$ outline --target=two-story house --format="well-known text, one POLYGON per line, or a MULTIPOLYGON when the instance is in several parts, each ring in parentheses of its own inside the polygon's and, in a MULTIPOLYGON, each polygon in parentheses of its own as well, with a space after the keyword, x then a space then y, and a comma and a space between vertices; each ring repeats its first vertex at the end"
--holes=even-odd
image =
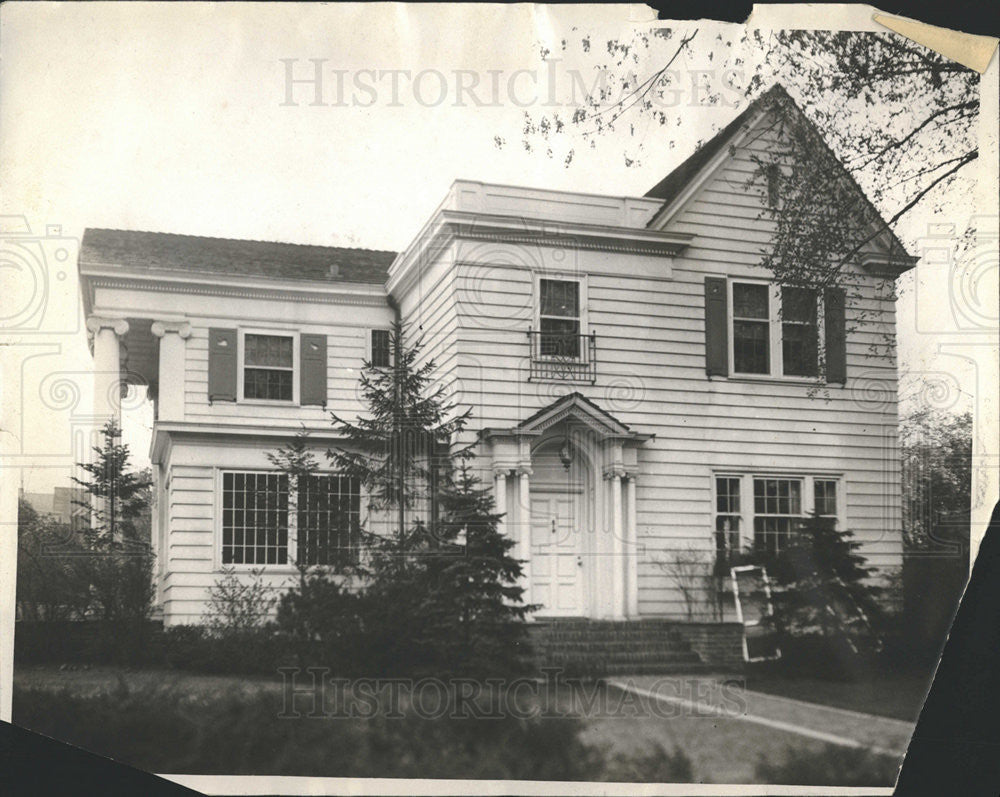
MULTIPOLYGON (((685 592, 662 566, 683 551, 720 552, 753 542, 779 548, 808 513, 831 516, 854 532, 871 564, 887 568, 901 564, 899 466, 896 448, 896 364, 892 349, 871 344, 895 329, 893 296, 884 286, 915 261, 888 257, 903 247, 888 231, 874 237, 851 265, 861 296, 846 302, 843 290, 807 291, 774 285, 758 265, 772 229, 746 179, 768 136, 754 135, 767 120, 772 102, 792 103, 779 87, 767 93, 643 197, 619 197, 458 181, 402 253, 89 228, 83 237, 79 269, 95 359, 97 401, 106 413, 117 412, 119 379, 149 384, 156 408, 152 453, 157 499, 154 521, 159 601, 166 624, 198 623, 221 567, 262 568, 277 589, 291 576, 293 559, 327 565, 315 544, 309 496, 295 494, 264 456, 304 426, 312 432, 319 457, 335 441, 327 410, 349 417, 363 411, 357 389, 363 361, 389 364, 388 329, 395 318, 423 340, 453 398, 474 411, 468 434, 478 441, 478 461, 524 562, 527 601, 541 605, 535 619, 582 618, 628 621, 644 618, 691 619, 685 592)), ((366 504, 356 483, 331 472, 312 485, 361 518, 366 504)))

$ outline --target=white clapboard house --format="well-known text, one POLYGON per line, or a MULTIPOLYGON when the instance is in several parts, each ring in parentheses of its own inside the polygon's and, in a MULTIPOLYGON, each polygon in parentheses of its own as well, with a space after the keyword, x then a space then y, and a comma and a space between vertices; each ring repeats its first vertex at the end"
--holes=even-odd
MULTIPOLYGON (((769 102, 792 103, 776 86, 641 198, 577 193, 458 180, 403 252, 392 252, 88 228, 78 262, 94 356, 99 410, 117 412, 119 379, 149 385, 156 411, 151 453, 156 487, 154 522, 159 604, 166 625, 198 623, 222 567, 261 568, 277 589, 293 575, 292 559, 309 557, 310 513, 264 457, 304 426, 312 432, 319 457, 334 441, 328 410, 347 417, 363 412, 357 382, 364 360, 389 364, 388 331, 395 317, 420 333, 454 399, 474 410, 469 433, 478 437, 479 466, 504 512, 504 531, 517 540, 530 602, 540 604, 535 621, 608 630, 641 620, 638 628, 670 623, 705 660, 732 649, 734 612, 717 596, 691 596, 679 559, 686 562, 754 542, 780 546, 809 512, 832 516, 860 540, 871 564, 887 568, 901 563, 896 358, 873 340, 894 333, 893 278, 914 264, 889 231, 873 238, 851 265, 862 295, 849 301, 837 288, 805 297, 808 310, 778 314, 789 297, 758 266, 771 224, 760 212, 765 198, 747 186, 755 151, 768 147, 769 102)), ((365 514, 365 497, 351 480, 330 472, 311 488, 326 491, 350 513, 365 514)))

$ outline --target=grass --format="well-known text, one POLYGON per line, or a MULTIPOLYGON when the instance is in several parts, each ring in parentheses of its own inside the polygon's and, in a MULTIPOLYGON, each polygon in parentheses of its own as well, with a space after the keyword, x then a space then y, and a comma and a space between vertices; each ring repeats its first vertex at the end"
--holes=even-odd
POLYGON ((733 717, 643 714, 642 706, 628 708, 617 689, 605 689, 596 711, 570 688, 564 688, 557 703, 571 718, 501 716, 497 719, 424 719, 409 715, 399 718, 310 718, 303 704, 298 719, 279 719, 283 689, 280 678, 227 677, 154 670, 122 671, 107 667, 64 671, 42 668, 19 668, 15 674, 14 722, 34 730, 152 772, 181 774, 258 774, 357 777, 408 777, 665 782, 766 783, 849 783, 861 777, 867 785, 892 786, 897 761, 858 758, 854 753, 783 731, 761 731, 733 717))
POLYGON ((804 677, 787 674, 757 673, 752 671, 746 675, 746 688, 765 693, 804 701, 907 721, 916 721, 930 685, 932 676, 928 674, 886 672, 871 674, 857 681, 832 681, 816 677, 804 677))

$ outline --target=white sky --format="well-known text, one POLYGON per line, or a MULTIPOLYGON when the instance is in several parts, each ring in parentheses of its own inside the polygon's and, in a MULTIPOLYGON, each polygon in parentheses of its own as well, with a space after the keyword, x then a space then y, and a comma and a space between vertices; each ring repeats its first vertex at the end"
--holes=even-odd
MULTIPOLYGON (((590 33, 595 48, 611 37, 631 37, 630 7, 354 6, 345 5, 7 4, 2 7, 0 108, 2 213, 26 219, 35 235, 44 235, 47 225, 61 225, 61 236, 78 240, 85 227, 105 227, 398 250, 409 242, 456 178, 623 195, 641 195, 741 108, 693 105, 688 92, 673 112, 688 143, 657 147, 658 129, 647 131, 642 167, 625 168, 620 143, 604 140, 595 151, 578 146, 572 167, 520 148, 524 109, 516 105, 534 94, 530 69, 546 80, 536 43, 541 33, 557 52, 559 39, 590 33), (324 58, 324 100, 336 100, 336 69, 344 70, 346 87, 363 70, 425 70, 416 97, 412 82, 401 75, 397 101, 393 102, 391 78, 360 74, 361 81, 377 86, 370 107, 311 107, 312 88, 295 87, 296 107, 285 107, 285 59, 295 59, 296 75, 309 76, 312 58, 324 58), (458 69, 478 78, 477 96, 488 105, 457 104, 458 69), (487 88, 495 78, 501 88, 497 102, 490 102, 487 88), (436 102, 441 74, 447 83, 445 100, 436 102), (497 134, 508 142, 502 150, 493 143, 497 134)), ((24 412, 14 424, 9 413, 3 427, 14 436, 25 489, 44 492, 65 481, 72 458, 66 440, 73 413, 89 413, 89 354, 79 314, 74 250, 64 280, 52 263, 43 328, 14 336, 19 361, 6 372, 4 395, 24 412), (53 398, 52 382, 61 376, 78 386, 80 403, 53 398), (50 390, 44 396, 27 389, 47 377, 50 390)), ((938 352, 941 334, 958 329, 950 314, 926 301, 947 291, 949 269, 921 271, 922 292, 909 285, 898 307, 901 354, 912 370, 941 371, 968 388, 969 365, 938 352)), ((126 432, 138 464, 146 461, 151 414, 147 405, 126 413, 126 432)), ((964 227, 974 207, 957 197, 953 219, 915 217, 906 227, 911 242, 933 221, 964 227)), ((699 43, 740 36, 736 26, 700 22, 699 43)), ((568 60, 556 67, 562 94, 570 84, 568 69, 578 67, 591 85, 593 60, 568 60)), ((8 308, 25 297, 10 268, 2 272, 8 308)), ((683 64, 688 69, 719 69, 697 45, 683 64)), ((373 95, 358 89, 352 95, 366 105, 373 95)), ((967 390, 960 406, 972 406, 967 390)))

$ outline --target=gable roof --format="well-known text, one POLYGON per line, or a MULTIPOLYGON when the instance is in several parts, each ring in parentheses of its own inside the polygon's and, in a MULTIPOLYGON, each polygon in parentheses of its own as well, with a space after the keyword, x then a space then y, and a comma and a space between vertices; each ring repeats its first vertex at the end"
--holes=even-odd
MULTIPOLYGON (((776 83, 755 99, 742 112, 645 194, 646 197, 664 200, 661 209, 650 218, 647 227, 652 227, 661 220, 664 211, 713 159, 758 112, 766 110, 771 103, 778 102, 792 109, 809 127, 840 169, 842 174, 878 219, 883 218, 854 178, 832 151, 820 132, 780 83, 776 83)), ((890 238, 890 250, 904 253, 905 259, 913 260, 902 243, 891 229, 886 229, 887 234, 890 238)), ((900 269, 906 271, 912 264, 900 269)))
POLYGON ((137 270, 162 270, 192 273, 241 275, 280 279, 384 284, 396 253, 387 251, 207 237, 155 232, 89 228, 85 229, 80 248, 79 261, 81 272, 88 267, 125 267, 137 270))

